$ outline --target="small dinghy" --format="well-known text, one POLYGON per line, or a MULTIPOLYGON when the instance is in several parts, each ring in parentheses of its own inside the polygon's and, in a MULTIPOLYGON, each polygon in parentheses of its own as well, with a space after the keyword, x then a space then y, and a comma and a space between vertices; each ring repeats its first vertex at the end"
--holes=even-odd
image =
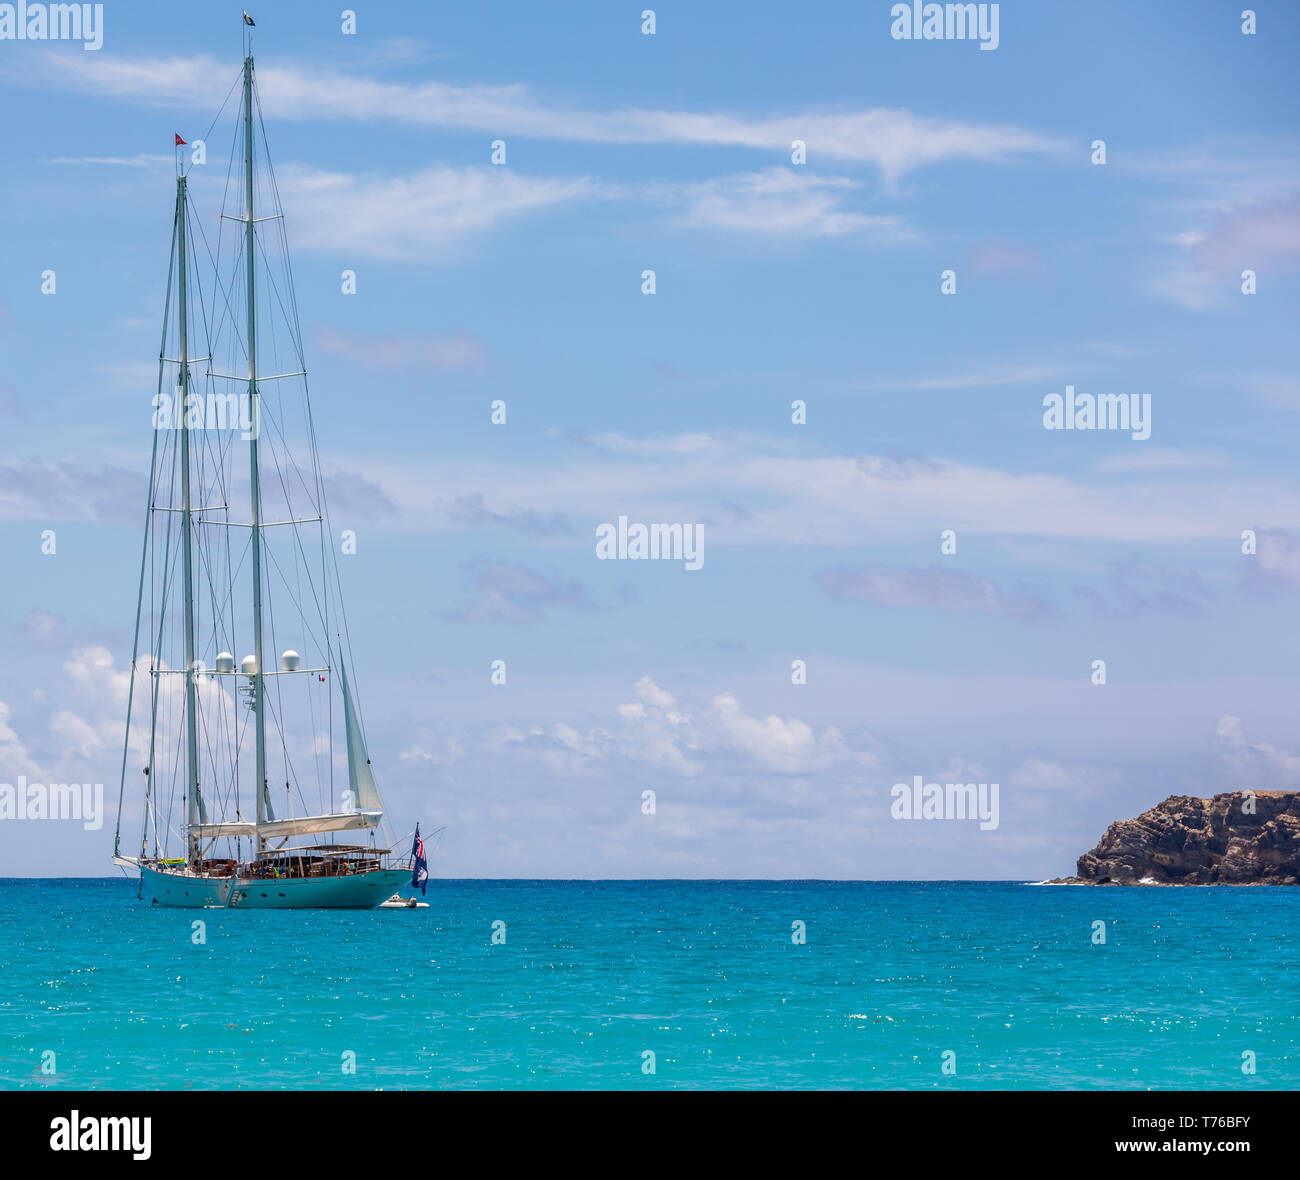
POLYGON ((405 898, 395 893, 392 897, 381 903, 377 908, 429 908, 429 903, 412 898, 405 898))

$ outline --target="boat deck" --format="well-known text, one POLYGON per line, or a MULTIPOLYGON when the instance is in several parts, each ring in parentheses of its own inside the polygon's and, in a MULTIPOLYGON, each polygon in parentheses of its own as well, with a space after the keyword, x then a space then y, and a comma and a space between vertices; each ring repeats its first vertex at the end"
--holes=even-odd
POLYGON ((350 876, 393 867, 390 849, 343 845, 318 845, 262 852, 254 861, 241 863, 231 859, 202 859, 196 864, 197 876, 219 878, 238 877, 242 879, 270 880, 314 879, 350 876))

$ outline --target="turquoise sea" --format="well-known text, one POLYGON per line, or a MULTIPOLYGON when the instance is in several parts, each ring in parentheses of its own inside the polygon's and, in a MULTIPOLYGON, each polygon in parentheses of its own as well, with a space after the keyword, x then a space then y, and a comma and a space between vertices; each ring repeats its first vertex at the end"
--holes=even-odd
POLYGON ((434 881, 420 911, 183 911, 142 905, 128 880, 0 880, 0 1088, 512 1088, 1283 1089, 1300 1087, 1300 889, 1036 887, 1018 883, 434 881), (193 922, 206 923, 206 943, 194 943, 193 922), (1105 945, 1094 945, 1094 922, 1105 922, 1105 945), (806 943, 792 941, 796 922, 805 924, 806 943), (504 923, 505 943, 492 944, 497 922, 504 923), (56 1073, 41 1072, 51 1050, 56 1073))

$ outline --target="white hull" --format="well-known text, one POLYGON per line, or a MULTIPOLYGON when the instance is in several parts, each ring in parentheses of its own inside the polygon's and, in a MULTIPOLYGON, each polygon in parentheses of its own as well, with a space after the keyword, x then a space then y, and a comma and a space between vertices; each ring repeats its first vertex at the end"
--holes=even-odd
POLYGON ((198 877, 183 871, 166 872, 141 865, 141 898, 148 903, 183 908, 268 908, 283 909, 338 908, 369 909, 377 907, 410 879, 409 869, 378 869, 352 875, 321 878, 282 878, 198 877))

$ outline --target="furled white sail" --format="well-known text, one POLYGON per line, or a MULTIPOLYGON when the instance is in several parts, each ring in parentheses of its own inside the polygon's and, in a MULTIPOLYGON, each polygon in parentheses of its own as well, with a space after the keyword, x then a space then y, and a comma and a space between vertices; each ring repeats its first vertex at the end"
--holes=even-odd
POLYGON ((318 815, 266 821, 259 825, 250 821, 235 821, 195 824, 194 833, 201 838, 231 837, 236 838, 252 838, 259 835, 265 838, 273 838, 375 828, 381 820, 383 814, 378 810, 318 815))
POLYGON ((318 815, 270 821, 255 826, 257 833, 266 838, 282 837, 361 829, 371 829, 378 825, 382 817, 382 811, 360 811, 351 813, 318 815))
POLYGON ((223 837, 242 838, 255 836, 257 831, 257 825, 250 821, 231 821, 223 822, 200 823, 192 827, 191 832, 200 838, 212 838, 223 837))
POLYGON ((382 815, 382 805, 347 680, 345 661, 340 657, 339 666, 341 675, 345 716, 349 777, 353 804, 363 813, 374 812, 382 815))

